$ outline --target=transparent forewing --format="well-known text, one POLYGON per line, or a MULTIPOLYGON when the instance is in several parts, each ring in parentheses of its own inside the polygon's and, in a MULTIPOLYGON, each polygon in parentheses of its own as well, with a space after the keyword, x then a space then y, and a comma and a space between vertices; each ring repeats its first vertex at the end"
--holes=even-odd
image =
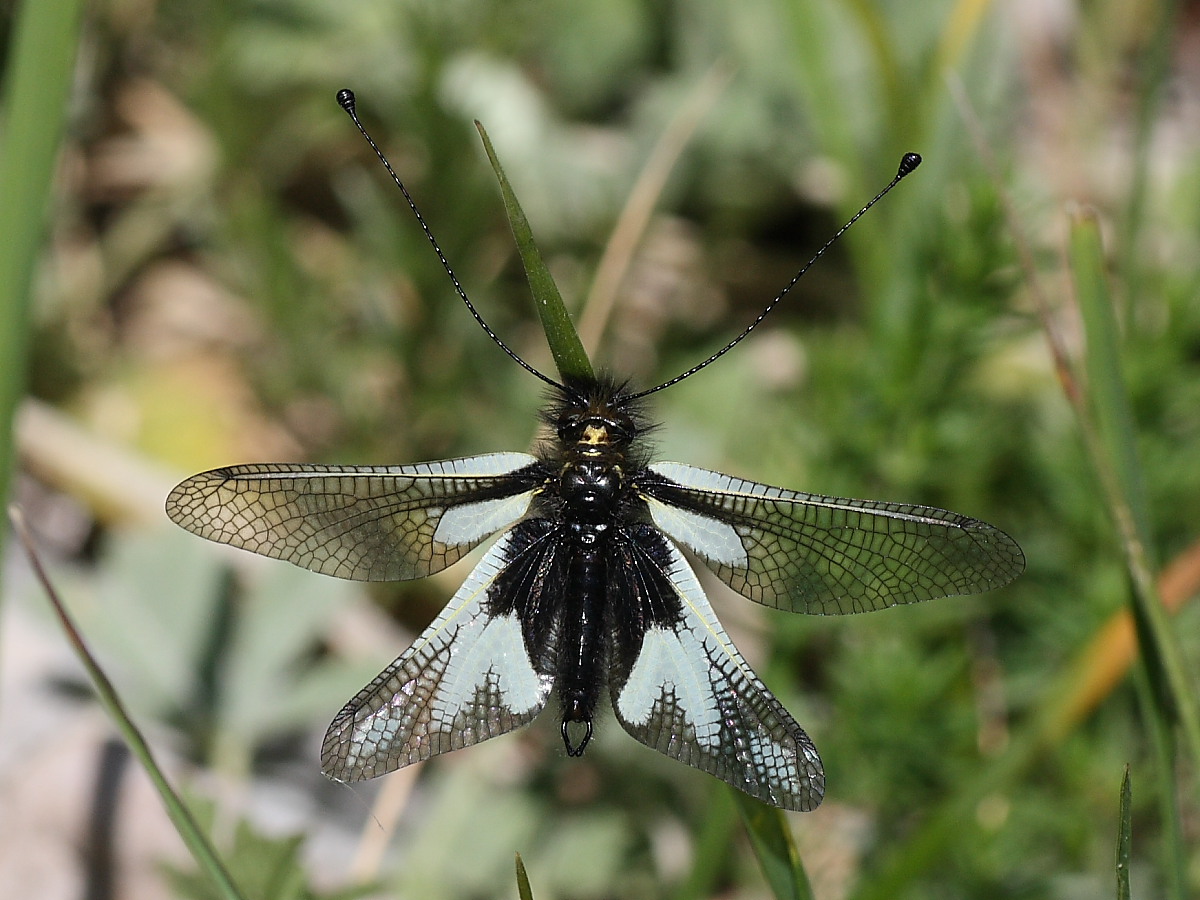
MULTIPOLYGON (((648 610, 676 609, 677 615, 664 617, 649 611, 639 653, 613 652, 610 688, 615 715, 630 735, 655 750, 716 777, 766 803, 790 810, 812 810, 822 801, 825 773, 813 742, 753 672, 719 624, 693 572, 679 550, 664 539, 662 548, 633 546, 631 579, 645 596, 636 601, 648 610), (652 597, 658 591, 673 591, 673 597, 652 597)), ((619 644, 622 635, 620 622, 614 624, 614 642, 619 644)))
POLYGON ((329 727, 322 746, 322 770, 328 777, 345 782, 369 779, 438 754, 465 747, 499 735, 532 721, 544 706, 553 685, 552 677, 535 672, 524 646, 520 618, 514 611, 494 615, 489 609, 488 592, 509 561, 513 536, 509 531, 491 547, 444 610, 403 655, 345 705, 329 727))
POLYGON ((982 521, 937 508, 864 500, 843 499, 793 492, 678 463, 653 464, 638 489, 659 528, 695 552, 732 588, 752 600, 780 609, 815 614, 850 614, 951 595, 970 594, 997 588, 1011 582, 1024 568, 1024 556, 1015 541, 1002 531, 982 521))
POLYGON ((400 467, 349 467, 279 464, 244 465, 218 469, 192 476, 174 488, 166 500, 166 513, 176 524, 205 538, 283 560, 319 573, 360 581, 389 581, 419 578, 451 565, 487 537, 517 520, 526 513, 540 477, 536 459, 524 453, 498 453, 400 467))

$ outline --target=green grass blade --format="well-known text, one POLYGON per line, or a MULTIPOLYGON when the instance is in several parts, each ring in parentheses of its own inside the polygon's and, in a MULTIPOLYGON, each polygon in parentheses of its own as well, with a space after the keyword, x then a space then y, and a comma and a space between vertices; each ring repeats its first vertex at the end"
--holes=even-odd
POLYGON ((1095 463, 1106 488, 1110 510, 1116 522, 1132 581, 1136 615, 1144 625, 1138 633, 1148 641, 1142 656, 1152 665, 1151 678, 1161 682, 1171 709, 1178 718, 1195 767, 1200 770, 1200 710, 1195 689, 1184 669, 1181 652, 1168 622, 1150 567, 1148 519, 1142 473, 1136 450, 1136 435, 1121 368, 1117 323, 1105 275, 1103 248, 1098 223, 1093 215, 1078 215, 1070 228, 1069 251, 1074 287, 1086 334, 1086 366, 1088 389, 1097 427, 1095 463))
POLYGON ((88 674, 102 703, 111 715, 121 735, 150 778, 161 797, 168 815, 201 869, 209 876, 220 895, 228 900, 242 900, 242 896, 217 853, 182 800, 172 787, 156 762, 143 736, 130 717, 114 687, 91 653, 53 586, 41 562, 20 511, 15 507, 10 507, 10 518, 27 553, 36 576, 46 593, 68 639, 88 674))
POLYGON ((1131 895, 1130 891, 1129 872, 1131 849, 1131 789, 1130 768, 1126 764, 1121 786, 1119 810, 1119 826, 1116 855, 1117 900, 1130 900, 1131 895))
POLYGON ((61 0, 57 2, 27 2, 17 5, 8 67, 4 78, 2 145, 0 149, 0 208, 3 212, 3 229, 0 233, 0 358, 5 362, 0 368, 0 500, 7 502, 9 481, 14 461, 12 431, 15 410, 24 391, 26 352, 32 277, 45 232, 47 205, 63 129, 80 32, 83 0, 61 0))
POLYGON ((540 319, 560 376, 568 380, 584 380, 594 378, 593 369, 552 277, 535 244, 531 229, 500 163, 487 133, 482 124, 476 121, 476 126, 501 188, 504 203, 540 319))
POLYGON ((1118 327, 1106 276, 1104 252, 1098 223, 1090 213, 1076 216, 1071 226, 1069 252, 1074 285, 1086 333, 1085 369, 1097 429, 1121 498, 1138 536, 1147 535, 1149 518, 1144 486, 1136 449, 1136 432, 1128 401, 1121 369, 1118 327))
POLYGON ((533 900, 533 895, 526 870, 522 858, 518 852, 515 856, 516 877, 519 896, 520 900, 533 900))
POLYGON ((1157 590, 1149 556, 1149 519, 1135 443, 1136 437, 1122 370, 1117 321, 1105 274, 1103 246, 1098 223, 1092 214, 1081 214, 1072 222, 1068 249, 1074 289, 1086 335, 1085 362, 1089 402, 1095 424, 1094 433, 1089 433, 1091 423, 1084 417, 1083 432, 1118 532, 1132 584, 1131 600, 1142 664, 1138 695, 1151 737, 1156 770, 1160 777, 1159 804, 1165 827, 1163 836, 1167 878, 1173 896, 1182 897, 1184 851, 1180 830, 1173 825, 1179 814, 1175 782, 1176 752, 1171 728, 1177 721, 1195 767, 1200 768, 1200 710, 1197 706, 1197 695, 1182 662, 1182 655, 1157 590))
POLYGON ((1131 678, 1141 715, 1141 726, 1149 749, 1148 758, 1153 760, 1153 772, 1160 829, 1158 848, 1164 897, 1170 900, 1187 900, 1191 896, 1187 887, 1187 850, 1176 780, 1177 741, 1168 705, 1169 701, 1162 678, 1160 661, 1147 659, 1146 648, 1152 647, 1153 641, 1145 632, 1145 623, 1139 617, 1136 623, 1137 639, 1142 656, 1141 663, 1132 669, 1131 678))
POLYGON ((752 847, 765 879, 773 894, 779 900, 813 900, 812 890, 783 812, 760 802, 739 791, 734 791, 736 801, 746 827, 752 847))

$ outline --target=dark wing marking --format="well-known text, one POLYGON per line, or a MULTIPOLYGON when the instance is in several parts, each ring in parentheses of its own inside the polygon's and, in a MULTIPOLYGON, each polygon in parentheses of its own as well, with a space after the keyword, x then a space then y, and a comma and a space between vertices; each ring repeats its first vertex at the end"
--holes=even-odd
POLYGON ((632 530, 622 550, 627 566, 624 584, 609 591, 612 600, 627 608, 614 612, 610 688, 615 715, 627 732, 642 743, 674 759, 711 774, 765 803, 791 810, 814 810, 824 794, 824 772, 816 749, 809 737, 753 672, 719 624, 693 572, 679 550, 655 532, 632 530), (630 638, 629 620, 642 622, 640 648, 621 645, 630 638), (617 599, 612 591, 625 589, 634 593, 617 599))
POLYGON ((530 518, 520 522, 510 531, 510 564, 498 575, 489 595, 490 601, 488 610, 495 615, 515 615, 520 617, 525 648, 536 670, 543 673, 557 672, 557 635, 567 591, 570 548, 564 546, 564 528, 544 518, 530 518))
POLYGON ((245 465, 218 469, 192 476, 174 488, 166 500, 166 513, 176 524, 207 539, 281 559, 319 573, 360 581, 392 581, 419 578, 449 566, 487 537, 523 516, 543 477, 536 459, 524 453, 500 453, 399 467, 347 467, 277 464, 245 465))
POLYGON ((553 685, 553 677, 536 672, 525 649, 520 618, 514 611, 493 614, 488 597, 494 584, 512 562, 512 534, 510 530, 491 547, 436 620, 418 638, 410 648, 345 705, 329 727, 322 746, 322 771, 334 780, 346 782, 369 779, 438 754, 465 747, 512 730, 531 721, 543 709, 553 685))
POLYGON ((1000 587, 1015 579, 1024 569, 1024 556, 1013 538, 985 522, 936 508, 797 493, 682 464, 657 463, 637 485, 656 525, 670 536, 695 551, 729 586, 750 599, 783 610, 816 614, 849 614, 951 595, 972 594, 1000 587))

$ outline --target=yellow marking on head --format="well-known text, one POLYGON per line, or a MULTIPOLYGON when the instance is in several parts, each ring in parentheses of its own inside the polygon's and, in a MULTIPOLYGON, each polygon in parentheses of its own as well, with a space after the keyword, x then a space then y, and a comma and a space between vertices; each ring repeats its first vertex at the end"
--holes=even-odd
POLYGON ((605 426, 587 425, 579 442, 585 444, 594 446, 607 445, 611 443, 608 430, 605 426))

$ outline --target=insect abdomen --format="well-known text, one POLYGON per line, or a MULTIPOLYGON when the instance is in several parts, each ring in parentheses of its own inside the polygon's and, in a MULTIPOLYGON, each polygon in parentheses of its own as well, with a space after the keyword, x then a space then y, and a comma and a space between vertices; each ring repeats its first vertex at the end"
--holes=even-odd
POLYGON ((604 623, 606 534, 605 526, 573 525, 570 539, 573 544, 565 597, 569 599, 561 611, 557 681, 562 710, 562 736, 569 755, 581 755, 592 735, 592 721, 600 690, 605 680, 603 675, 606 656, 604 623))

